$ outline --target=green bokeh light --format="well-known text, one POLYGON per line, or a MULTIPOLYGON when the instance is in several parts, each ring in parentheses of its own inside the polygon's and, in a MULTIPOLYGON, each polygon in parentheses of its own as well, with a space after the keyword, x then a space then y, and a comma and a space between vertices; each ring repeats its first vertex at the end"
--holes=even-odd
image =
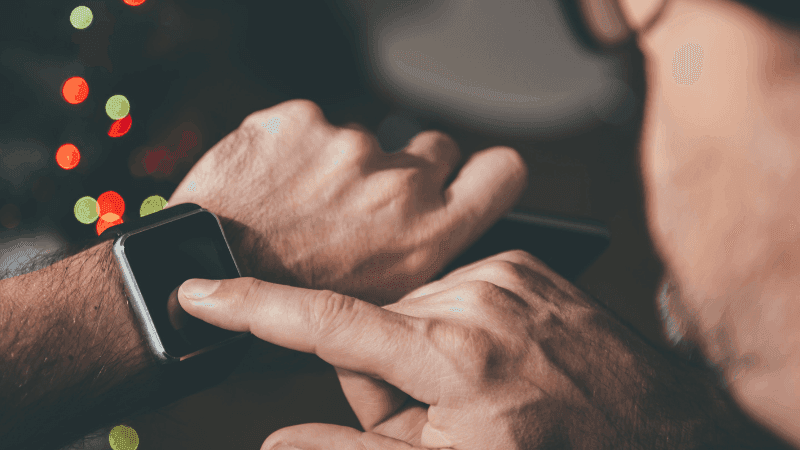
POLYGON ((154 195, 145 199, 142 204, 140 208, 140 216, 143 217, 150 214, 160 211, 167 206, 167 201, 162 197, 158 195, 154 195))
POLYGON ((96 202, 96 200, 89 196, 85 196, 78 200, 75 205, 74 210, 75 217, 82 223, 89 224, 97 220, 98 216, 96 202))
POLYGON ((109 441, 113 450, 136 450, 139 444, 139 436, 133 428, 122 425, 118 425, 112 429, 109 435, 109 441))
POLYGON ((121 95, 115 95, 110 97, 106 104, 106 112, 109 117, 114 120, 118 120, 127 116, 130 110, 130 104, 128 100, 125 96, 121 95))
POLYGON ((85 29, 91 24, 93 19, 93 15, 89 7, 83 6, 78 6, 71 12, 70 17, 70 21, 73 26, 78 29, 85 29))

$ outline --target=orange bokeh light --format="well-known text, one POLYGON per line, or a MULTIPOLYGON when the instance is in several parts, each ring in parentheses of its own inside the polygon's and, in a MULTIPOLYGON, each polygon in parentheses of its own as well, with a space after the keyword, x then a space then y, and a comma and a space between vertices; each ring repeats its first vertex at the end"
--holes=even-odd
POLYGON ((130 114, 120 119, 113 122, 107 134, 111 137, 119 137, 127 133, 130 129, 132 124, 132 120, 130 114))
POLYGON ((66 80, 62 86, 62 96, 69 104, 79 104, 88 98, 89 90, 88 84, 85 79, 75 76, 77 77, 72 77, 66 80))
POLYGON ((111 222, 105 220, 99 217, 96 224, 97 235, 99 236, 107 229, 113 226, 123 223, 122 217, 117 218, 115 221, 111 222))
POLYGON ((144 0, 123 0, 124 2, 125 3, 131 6, 137 6, 142 4, 146 1, 144 0))
POLYGON ((121 218, 124 212, 125 206, 122 197, 117 193, 113 191, 107 191, 99 196, 97 200, 97 206, 98 220, 108 221, 107 219, 114 218, 106 215, 113 214, 121 218))
POLYGON ((80 152, 75 145, 69 143, 61 145, 56 153, 56 161, 59 166, 66 170, 72 169, 78 165, 80 158, 80 152))

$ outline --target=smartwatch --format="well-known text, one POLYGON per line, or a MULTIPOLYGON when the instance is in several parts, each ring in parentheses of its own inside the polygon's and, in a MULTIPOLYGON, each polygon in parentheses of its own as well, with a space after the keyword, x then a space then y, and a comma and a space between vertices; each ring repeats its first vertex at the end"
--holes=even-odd
POLYGON ((196 204, 184 203, 109 228, 100 235, 100 240, 114 240, 112 252, 121 274, 128 302, 142 335, 159 370, 158 387, 150 403, 155 409, 222 382, 235 369, 252 341, 251 333, 226 330, 209 324, 186 313, 179 304, 177 294, 181 284, 192 277, 215 280, 237 278, 241 276, 217 216, 196 204))

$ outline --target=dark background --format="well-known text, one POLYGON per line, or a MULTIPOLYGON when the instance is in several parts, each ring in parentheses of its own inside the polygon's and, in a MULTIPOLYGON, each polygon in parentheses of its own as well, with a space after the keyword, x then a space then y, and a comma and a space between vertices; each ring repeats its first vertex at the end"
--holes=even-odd
MULTIPOLYGON (((642 56, 634 46, 620 50, 635 108, 628 121, 616 124, 602 123, 556 140, 514 139, 475 129, 466 129, 435 117, 415 118, 415 112, 375 93, 365 82, 357 30, 348 27, 333 1, 268 1, 148 0, 136 9, 115 0, 95 2, 30 1, 5 4, 0 20, 0 250, 5 253, 4 268, 13 266, 13 254, 24 244, 36 251, 97 236, 93 225, 82 225, 72 214, 76 199, 114 190, 126 201, 126 220, 137 216, 142 199, 157 194, 168 199, 180 180, 205 151, 238 126, 246 115, 289 99, 304 98, 318 102, 334 125, 357 121, 377 133, 385 150, 391 151, 411 136, 402 136, 417 127, 442 130, 457 139, 466 160, 472 152, 494 145, 510 145, 522 154, 530 169, 530 182, 519 208, 564 217, 593 219, 607 224, 613 237, 607 251, 575 281, 578 286, 612 308, 657 345, 664 345, 654 304, 655 292, 662 268, 647 237, 636 148, 645 89, 642 56), (147 150, 159 147, 175 148, 185 130, 196 134, 198 144, 172 169, 147 175, 138 166, 147 150), (131 100, 132 131, 114 140, 105 134, 112 121, 104 113, 105 99, 120 92, 131 100), (85 77, 90 86, 90 97, 80 105, 68 105, 60 96, 60 83, 73 74, 85 77), (81 148, 81 164, 68 172, 55 165, 55 150, 66 141, 81 148), (74 30, 67 20, 72 9, 81 4, 92 8, 95 20, 87 30, 74 30), (401 135, 386 131, 395 127, 401 135)), ((275 430, 298 423, 323 422, 359 427, 344 398, 332 368, 316 357, 287 351, 278 357, 255 345, 247 363, 225 384, 186 399, 158 413, 128 422, 140 435, 142 449, 212 448, 255 449, 275 430)))

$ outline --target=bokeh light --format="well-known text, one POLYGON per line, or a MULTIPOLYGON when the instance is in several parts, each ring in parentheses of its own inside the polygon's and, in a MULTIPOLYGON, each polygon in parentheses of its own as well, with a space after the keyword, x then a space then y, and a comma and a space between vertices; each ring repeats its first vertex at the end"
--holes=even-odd
POLYGON ((151 174, 157 171, 167 175, 171 175, 177 162, 188 157, 188 151, 198 145, 198 138, 195 132, 188 130, 183 130, 177 147, 174 151, 170 151, 168 147, 163 145, 157 147, 151 150, 147 150, 143 161, 146 173, 151 174))
POLYGON ((80 152, 76 146, 70 143, 61 145, 56 153, 56 163, 62 168, 66 170, 70 170, 76 167, 80 160, 80 152))
POLYGON ((73 26, 78 29, 85 29, 91 24, 93 19, 93 15, 89 7, 83 6, 78 6, 71 12, 70 17, 70 21, 73 26))
POLYGON ((144 161, 145 170, 147 174, 151 174, 156 171, 159 166, 164 158, 166 158, 168 149, 164 146, 160 146, 152 150, 148 150, 145 156, 144 161))
POLYGON ((77 220, 84 224, 89 224, 98 219, 98 216, 96 202, 91 196, 85 196, 77 201, 74 208, 74 213, 77 220))
POLYGON ((128 100, 125 96, 121 95, 114 95, 108 99, 105 108, 107 114, 110 118, 114 120, 118 120, 123 118, 129 114, 130 110, 130 104, 128 100))
POLYGON ((197 136, 193 131, 189 130, 183 130, 181 137, 176 153, 176 159, 182 158, 186 157, 188 151, 196 146, 198 142, 197 136))
POLYGON ((4 204, 0 210, 0 225, 8 229, 12 229, 19 225, 21 221, 21 213, 19 207, 12 203, 4 204))
POLYGON ((77 77, 72 77, 66 80, 62 86, 62 96, 69 104, 79 104, 88 98, 89 90, 88 84, 85 79, 75 76, 77 77))
POLYGON ((125 208, 124 202, 121 196, 117 193, 113 191, 107 191, 99 196, 97 200, 97 207, 96 211, 98 217, 108 222, 112 222, 118 219, 123 215, 125 208), (113 215, 108 215, 110 213, 113 215))
POLYGON ((131 6, 137 6, 142 4, 146 1, 144 0, 123 0, 125 4, 127 4, 131 6))
POLYGON ((150 214, 163 210, 167 205, 167 201, 162 197, 158 195, 154 195, 145 199, 142 204, 140 208, 140 218, 150 214))
POLYGON ((132 120, 130 114, 129 114, 124 117, 113 122, 108 132, 109 136, 114 138, 122 136, 127 133, 130 129, 132 124, 132 120))
POLYGON ((115 222, 115 221, 120 219, 120 216, 112 212, 108 212, 106 213, 99 218, 107 222, 115 222))
MULTIPOLYGON (((102 219, 104 218, 98 218, 96 226, 97 236, 101 235, 105 230, 113 226, 118 225, 123 223, 122 218, 118 218, 112 222, 102 219)), ((107 217, 111 214, 107 214, 106 217, 107 217)))
POLYGON ((111 430, 109 436, 109 442, 113 450, 136 450, 139 444, 139 436, 133 428, 123 425, 118 425, 111 430))

